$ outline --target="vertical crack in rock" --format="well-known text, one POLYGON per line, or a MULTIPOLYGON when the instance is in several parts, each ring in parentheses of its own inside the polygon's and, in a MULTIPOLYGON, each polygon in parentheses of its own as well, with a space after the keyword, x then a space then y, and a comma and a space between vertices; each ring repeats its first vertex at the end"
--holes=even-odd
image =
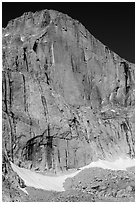
POLYGON ((52 161, 53 157, 52 158, 53 154, 52 156, 53 152, 53 138, 50 134, 50 129, 49 128, 50 128, 48 124, 48 130, 47 142, 47 146, 46 150, 47 154, 47 159, 48 169, 51 169, 53 165, 52 161))
POLYGON ((3 81, 2 86, 3 90, 2 88, 3 93, 3 97, 4 99, 3 98, 4 104, 2 107, 4 108, 4 110, 8 115, 8 108, 7 101, 8 103, 7 94, 6 80, 6 73, 3 72, 3 76, 2 79, 3 79, 2 83, 3 81), (5 107, 3 107, 3 106, 4 106, 5 107))
POLYGON ((27 48, 25 46, 24 51, 24 59, 23 59, 25 63, 27 70, 27 72, 29 72, 29 68, 27 59, 27 55, 26 51, 27 53, 27 48))
POLYGON ((43 105, 45 117, 47 117, 48 116, 47 105, 45 97, 41 95, 41 100, 43 105))
POLYGON ((37 52, 38 42, 36 40, 33 46, 33 49, 36 54, 37 52))
POLYGON ((26 86, 25 81, 25 77, 22 73, 23 82, 24 92, 24 111, 27 112, 28 112, 28 108, 26 96, 27 92, 26 94, 26 86))

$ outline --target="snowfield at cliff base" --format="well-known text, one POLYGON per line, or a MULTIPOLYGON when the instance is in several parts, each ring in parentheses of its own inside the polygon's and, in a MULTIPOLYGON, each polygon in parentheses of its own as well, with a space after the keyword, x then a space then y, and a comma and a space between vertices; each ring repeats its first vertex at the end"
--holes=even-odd
MULTIPOLYGON (((17 166, 11 162, 11 165, 13 169, 24 181, 26 185, 26 186, 46 190, 52 191, 51 190, 60 192, 65 190, 63 186, 63 184, 67 178, 71 178, 75 176, 81 171, 88 168, 95 167, 99 167, 104 169, 119 170, 126 170, 126 168, 135 166, 135 159, 125 158, 120 158, 114 161, 99 160, 95 162, 91 162, 90 164, 85 166, 74 172, 69 174, 56 176, 51 176, 43 175, 27 169, 23 168, 21 168, 17 166)), ((23 191, 27 193, 28 192, 24 189, 26 191, 23 191)))

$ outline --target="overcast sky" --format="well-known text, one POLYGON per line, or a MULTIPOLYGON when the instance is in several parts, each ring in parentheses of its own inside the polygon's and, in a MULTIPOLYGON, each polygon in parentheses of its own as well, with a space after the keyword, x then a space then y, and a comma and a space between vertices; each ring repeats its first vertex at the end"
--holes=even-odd
POLYGON ((59 11, 63 13, 67 14, 74 19, 79 20, 89 31, 93 35, 104 44, 123 58, 131 62, 135 63, 135 3, 132 2, 128 3, 121 2, 115 3, 92 3, 94 2, 86 3, 79 2, 73 3, 75 2, 69 3, 64 3, 56 2, 58 3, 50 2, 52 3, 46 2, 39 3, 33 2, 28 3, 23 2, 23 3, 19 2, 13 3, 15 2, 3 2, 2 5, 2 26, 6 28, 8 21, 17 17, 21 16, 25 12, 31 11, 34 12, 40 10, 47 9, 51 9, 59 11))

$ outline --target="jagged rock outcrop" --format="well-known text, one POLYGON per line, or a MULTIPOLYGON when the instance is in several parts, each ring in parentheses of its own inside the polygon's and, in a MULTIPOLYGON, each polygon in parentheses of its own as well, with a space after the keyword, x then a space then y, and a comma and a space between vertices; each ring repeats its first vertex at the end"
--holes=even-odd
POLYGON ((26 13, 22 16, 9 22, 7 26, 3 31, 3 102, 3 147, 6 151, 8 156, 18 165, 33 169, 42 170, 50 169, 56 171, 83 166, 94 160, 101 159, 112 159, 121 156, 135 157, 134 145, 135 141, 134 128, 134 85, 135 72, 134 64, 128 62, 117 55, 90 34, 81 23, 72 19, 66 15, 52 10, 45 10, 34 13, 26 13))

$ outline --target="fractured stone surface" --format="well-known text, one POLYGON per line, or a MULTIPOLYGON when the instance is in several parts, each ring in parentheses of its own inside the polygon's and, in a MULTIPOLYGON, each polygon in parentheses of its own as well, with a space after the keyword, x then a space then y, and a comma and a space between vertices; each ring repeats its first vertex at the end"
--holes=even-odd
POLYGON ((43 171, 50 170, 55 172, 75 168, 81 167, 99 159, 114 159, 120 156, 128 156, 132 158, 135 156, 134 109, 135 104, 134 93, 135 85, 134 81, 135 77, 135 68, 133 64, 126 61, 110 50, 87 31, 83 25, 77 21, 72 19, 66 15, 52 10, 46 10, 34 13, 29 12, 18 18, 9 22, 7 26, 3 31, 3 98, 3 149, 14 163, 22 167, 43 171))

